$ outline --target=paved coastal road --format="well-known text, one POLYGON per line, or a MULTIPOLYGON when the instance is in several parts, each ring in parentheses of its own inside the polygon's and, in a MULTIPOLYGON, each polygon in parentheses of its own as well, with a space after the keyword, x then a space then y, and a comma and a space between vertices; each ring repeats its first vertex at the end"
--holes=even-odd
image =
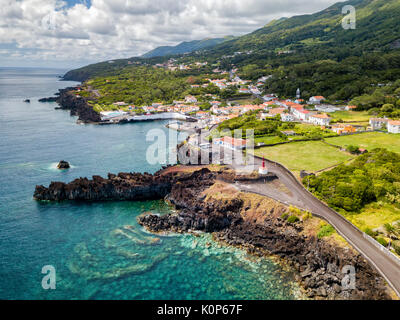
MULTIPOLYGON (((279 178, 293 194, 296 198, 304 204, 304 208, 326 220, 359 252, 373 265, 392 287, 396 292, 400 297, 400 263, 395 258, 391 257, 377 245, 366 238, 362 232, 350 223, 341 215, 323 203, 306 190, 298 180, 292 175, 290 171, 279 165, 270 161, 266 161, 267 165, 271 172, 276 174, 279 178)), ((260 166, 262 162, 260 158, 255 158, 255 165, 260 166)))
MULTIPOLYGON (((303 205, 301 209, 305 209, 322 218, 331 224, 337 231, 341 235, 359 252, 367 259, 386 280, 400 297, 400 264, 399 260, 391 256, 380 247, 378 243, 367 238, 365 234, 358 229, 342 216, 315 197, 307 190, 303 186, 288 169, 279 164, 266 160, 266 163, 270 171, 278 176, 280 181, 285 185, 292 194, 292 200, 287 203, 299 207, 300 202, 303 205)), ((247 185, 242 190, 247 192, 251 192, 271 197, 271 190, 258 186, 253 190, 251 185, 247 185)), ((262 159, 254 157, 254 162, 257 168, 262 165, 262 159)), ((199 141, 205 143, 207 134, 203 133, 199 136, 199 141)), ((241 169, 241 165, 231 165, 236 169, 241 169)))

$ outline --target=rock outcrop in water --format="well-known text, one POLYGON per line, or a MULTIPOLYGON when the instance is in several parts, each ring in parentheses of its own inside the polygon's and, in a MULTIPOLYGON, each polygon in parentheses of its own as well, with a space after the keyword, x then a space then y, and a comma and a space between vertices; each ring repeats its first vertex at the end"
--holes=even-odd
POLYGON ((56 102, 58 98, 56 97, 48 97, 46 98, 42 98, 38 100, 39 102, 44 103, 52 102, 56 102))
POLYGON ((63 170, 68 169, 70 168, 70 164, 66 161, 62 160, 62 162, 61 160, 57 166, 58 169, 63 170))
POLYGON ((128 173, 121 173, 117 175, 109 174, 107 179, 97 176, 93 176, 92 180, 85 178, 77 179, 67 184, 60 182, 52 182, 48 188, 41 186, 37 186, 34 195, 35 200, 58 201, 70 200, 87 201, 125 201, 130 200, 132 201, 162 199, 170 192, 173 180, 159 175, 128 173))
POLYGON ((71 88, 61 89, 56 95, 56 97, 52 97, 40 99, 39 102, 57 102, 61 107, 56 109, 70 110, 71 116, 79 116, 78 121, 85 123, 97 123, 101 121, 101 117, 100 116, 87 101, 84 97, 78 96, 73 92, 78 88, 70 87, 71 88))
POLYGON ((310 298, 325 299, 390 299, 384 279, 363 259, 361 255, 350 249, 332 245, 322 239, 303 234, 302 222, 292 224, 281 218, 283 212, 289 210, 280 203, 278 208, 262 208, 266 212, 260 217, 254 218, 242 214, 245 204, 239 197, 223 197, 217 200, 211 200, 203 194, 219 181, 233 182, 239 179, 258 179, 254 177, 238 177, 227 171, 212 172, 206 168, 195 172, 179 172, 172 170, 161 171, 153 175, 132 173, 109 174, 108 179, 94 176, 92 180, 81 178, 68 184, 53 182, 48 188, 37 186, 33 197, 38 200, 50 200, 54 201, 71 200, 99 201, 114 200, 149 200, 166 198, 178 209, 177 213, 160 216, 147 214, 138 217, 138 223, 155 233, 168 232, 190 232, 195 230, 213 233, 215 239, 231 245, 241 247, 256 255, 274 255, 282 259, 298 272, 298 279, 310 298), (348 290, 341 285, 346 275, 342 272, 344 266, 353 266, 356 270, 356 288, 348 290))

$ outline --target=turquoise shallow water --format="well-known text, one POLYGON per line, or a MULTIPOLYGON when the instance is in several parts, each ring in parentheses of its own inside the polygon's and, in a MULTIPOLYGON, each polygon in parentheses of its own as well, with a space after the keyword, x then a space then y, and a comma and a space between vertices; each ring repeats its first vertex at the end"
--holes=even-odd
POLYGON ((210 235, 173 235, 166 237, 158 237, 144 232, 136 222, 136 216, 149 211, 160 214, 167 214, 171 209, 162 201, 111 203, 37 203, 31 199, 36 184, 48 185, 52 181, 70 181, 81 176, 103 175, 128 171, 155 172, 161 165, 149 165, 145 160, 147 145, 144 139, 149 129, 160 128, 166 132, 162 122, 152 122, 121 126, 108 126, 76 125, 76 118, 69 117, 69 112, 54 110, 55 103, 39 104, 36 99, 54 94, 56 90, 73 84, 56 80, 63 70, 15 69, 0 69, 0 294, 0 299, 294 299, 298 288, 292 282, 292 275, 284 272, 270 260, 252 258, 241 250, 220 246, 211 240, 210 235), (44 291, 41 286, 42 275, 41 270, 44 265, 54 265, 57 273, 57 290, 44 291), (67 171, 55 170, 56 163, 62 159, 70 162, 73 167, 67 171), (29 97, 33 103, 27 104, 21 101, 29 97))

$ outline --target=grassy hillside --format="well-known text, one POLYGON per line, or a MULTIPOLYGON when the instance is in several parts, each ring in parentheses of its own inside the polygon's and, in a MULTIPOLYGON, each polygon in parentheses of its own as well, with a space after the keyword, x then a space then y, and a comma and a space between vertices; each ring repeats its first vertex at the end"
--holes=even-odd
POLYGON ((271 147, 267 147, 255 150, 255 154, 261 157, 265 157, 271 160, 281 163, 294 172, 299 173, 302 169, 311 172, 315 172, 321 170, 343 163, 352 158, 352 156, 320 141, 308 141, 306 142, 295 142, 271 147))

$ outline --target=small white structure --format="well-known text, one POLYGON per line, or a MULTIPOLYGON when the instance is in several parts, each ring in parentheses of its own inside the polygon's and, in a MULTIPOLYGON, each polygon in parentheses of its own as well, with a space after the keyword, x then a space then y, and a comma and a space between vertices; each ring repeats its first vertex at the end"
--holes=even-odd
POLYGON ((262 166, 259 169, 259 175, 268 175, 269 171, 267 167, 266 168, 265 159, 263 158, 262 166))
POLYGON ((106 111, 100 112, 101 120, 103 121, 107 120, 111 120, 111 119, 124 116, 128 114, 129 113, 120 110, 118 111, 106 111))
POLYGON ((393 121, 388 121, 388 127, 387 125, 388 131, 389 133, 398 134, 400 134, 400 121, 396 121, 392 120, 393 121))

